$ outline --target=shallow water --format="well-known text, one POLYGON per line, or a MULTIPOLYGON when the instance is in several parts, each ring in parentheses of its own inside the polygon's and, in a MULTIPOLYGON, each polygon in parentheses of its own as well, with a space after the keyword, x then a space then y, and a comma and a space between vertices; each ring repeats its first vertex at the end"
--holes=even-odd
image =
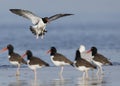
POLYGON ((1 75, 0 80, 0 85, 9 86, 113 86, 119 84, 119 73, 120 67, 118 66, 110 66, 104 67, 105 71, 104 69, 104 75, 96 76, 96 70, 92 71, 89 71, 89 79, 83 79, 82 74, 83 73, 79 71, 72 67, 68 67, 70 66, 64 68, 64 70, 63 75, 59 76, 58 74, 60 70, 60 68, 58 67, 49 67, 41 69, 38 69, 37 72, 37 79, 34 79, 34 75, 33 71, 29 70, 31 69, 25 68, 21 68, 21 74, 20 76, 16 76, 14 75, 16 70, 16 68, 11 68, 5 69, 7 68, 2 68, 0 71, 1 75), (114 71, 114 70, 118 70, 119 71, 114 71))

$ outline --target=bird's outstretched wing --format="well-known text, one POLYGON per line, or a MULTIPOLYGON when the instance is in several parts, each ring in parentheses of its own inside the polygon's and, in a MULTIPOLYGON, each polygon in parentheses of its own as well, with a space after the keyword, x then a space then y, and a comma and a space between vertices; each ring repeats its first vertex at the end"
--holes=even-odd
POLYGON ((36 15, 33 13, 27 10, 17 9, 10 9, 11 12, 20 16, 22 16, 32 21, 33 24, 37 24, 40 20, 41 18, 36 15))
POLYGON ((54 15, 48 18, 49 19, 49 23, 50 22, 59 18, 67 16, 73 15, 75 14, 58 14, 54 15))

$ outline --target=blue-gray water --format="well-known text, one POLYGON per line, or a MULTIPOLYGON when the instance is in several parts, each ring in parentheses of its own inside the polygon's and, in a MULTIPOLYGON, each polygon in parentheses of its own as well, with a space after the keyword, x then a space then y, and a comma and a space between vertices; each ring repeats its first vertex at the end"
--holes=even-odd
MULTIPOLYGON (((11 24, 0 26, 1 30, 0 35, 1 33, 0 40, 0 49, 7 46, 7 44, 12 44, 14 47, 16 52, 20 54, 22 54, 27 50, 29 49, 34 52, 33 53, 34 55, 39 57, 46 61, 51 62, 49 57, 50 56, 46 54, 47 50, 49 50, 51 46, 55 46, 58 50, 58 52, 59 52, 70 58, 72 60, 74 60, 75 53, 76 49, 78 49, 81 44, 84 44, 86 47, 86 49, 90 49, 90 47, 95 46, 98 48, 98 52, 104 55, 110 59, 114 62, 119 62, 120 58, 119 60, 120 53, 119 55, 120 50, 120 46, 119 45, 120 41, 119 36, 120 38, 120 26, 116 24, 110 25, 111 24, 102 25, 98 25, 94 24, 90 25, 89 24, 87 25, 75 24, 73 21, 73 24, 67 24, 52 23, 47 26, 47 29, 48 31, 43 40, 39 38, 40 39, 36 40, 35 36, 31 33, 29 29, 29 25, 28 24, 14 25, 16 24, 9 25, 11 24)), ((2 62, 0 62, 1 65, 7 65, 9 64, 7 60, 7 53, 9 52, 4 52, 6 53, 1 53, 0 55, 2 62)), ((57 20, 56 21, 57 23, 57 20)), ((64 20, 63 21, 64 23, 64 20)))

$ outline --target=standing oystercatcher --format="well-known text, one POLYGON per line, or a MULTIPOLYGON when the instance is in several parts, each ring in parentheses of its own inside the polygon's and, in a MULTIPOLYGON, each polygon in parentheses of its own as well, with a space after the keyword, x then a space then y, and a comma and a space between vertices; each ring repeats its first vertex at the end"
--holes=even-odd
POLYGON ((23 62, 23 64, 27 64, 27 63, 23 58, 22 59, 20 55, 14 52, 14 48, 13 45, 9 44, 9 45, 6 46, 8 47, 3 48, 0 52, 4 52, 4 51, 8 50, 8 54, 9 62, 14 65, 17 65, 19 67, 17 69, 16 76, 20 75, 19 68, 20 70, 20 66, 23 62))
POLYGON ((27 10, 17 9, 10 9, 11 12, 20 16, 24 16, 23 17, 28 19, 31 20, 34 25, 35 26, 30 26, 30 29, 33 34, 36 35, 37 40, 40 35, 42 39, 45 34, 45 32, 47 32, 45 28, 46 28, 46 25, 52 21, 62 17, 67 16, 74 15, 72 14, 57 14, 50 17, 46 17, 42 18, 31 12, 27 10))
POLYGON ((93 46, 94 47, 90 47, 92 48, 88 51, 89 52, 87 53, 92 52, 92 54, 93 58, 92 58, 94 65, 95 63, 98 67, 98 71, 97 74, 101 73, 102 75, 103 73, 102 65, 106 65, 107 64, 112 65, 112 63, 104 56, 98 53, 97 48, 93 46))
POLYGON ((50 53, 51 60, 54 64, 54 65, 58 66, 62 66, 61 67, 60 75, 62 75, 63 69, 65 65, 70 65, 74 66, 72 61, 71 61, 68 59, 63 55, 59 53, 57 53, 57 51, 55 47, 51 47, 50 51, 49 49, 47 53, 50 53))
POLYGON ((83 71, 83 78, 86 77, 84 78, 88 78, 88 70, 92 69, 96 69, 96 66, 93 65, 89 62, 82 58, 81 59, 81 54, 79 50, 76 50, 76 52, 74 64, 76 68, 77 69, 81 71, 83 71))
POLYGON ((25 52, 26 53, 22 55, 22 59, 23 58, 27 55, 27 63, 28 67, 34 71, 34 75, 36 79, 37 76, 36 71, 37 68, 41 68, 45 66, 49 66, 49 64, 37 57, 33 56, 32 52, 29 50, 28 50, 25 52))

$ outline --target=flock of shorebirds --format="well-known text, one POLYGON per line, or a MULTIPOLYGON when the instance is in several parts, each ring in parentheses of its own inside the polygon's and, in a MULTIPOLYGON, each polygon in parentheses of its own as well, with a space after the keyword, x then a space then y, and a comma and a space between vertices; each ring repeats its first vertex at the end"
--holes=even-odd
MULTIPOLYGON (((83 77, 88 78, 88 70, 93 69, 98 69, 97 74, 103 74, 102 65, 106 65, 107 64, 112 65, 112 62, 111 62, 104 56, 98 53, 98 52, 97 48, 93 46, 90 50, 85 50, 85 46, 84 45, 80 45, 80 48, 76 50, 75 58, 74 61, 69 60, 67 57, 57 52, 57 50, 54 46, 50 48, 51 49, 46 52, 50 54, 51 61, 52 61, 54 65, 59 66, 61 66, 61 70, 60 73, 62 76, 63 68, 66 65, 70 65, 83 72, 83 77)), ((11 64, 16 65, 18 66, 16 74, 17 76, 20 75, 19 69, 20 69, 21 64, 27 64, 29 68, 33 70, 34 71, 34 75, 35 77, 37 76, 36 71, 37 68, 41 68, 45 66, 50 66, 49 64, 38 57, 37 57, 33 55, 31 50, 27 50, 23 55, 19 55, 19 54, 14 52, 14 46, 12 44, 8 44, 6 47, 1 50, 0 51, 0 52, 4 52, 4 51, 8 50, 8 57, 11 64), (24 60, 25 57, 27 57, 27 61, 24 60)), ((27 10, 17 9, 10 9, 11 12, 16 14, 20 16, 22 16, 30 20, 31 20, 34 25, 35 26, 30 26, 30 29, 35 36, 36 34, 36 38, 38 38, 40 35, 42 39, 43 37, 47 31, 46 28, 45 30, 47 24, 52 21, 62 17, 67 16, 74 15, 72 14, 57 14, 50 17, 45 17, 43 18, 39 17, 33 13, 27 10)))

